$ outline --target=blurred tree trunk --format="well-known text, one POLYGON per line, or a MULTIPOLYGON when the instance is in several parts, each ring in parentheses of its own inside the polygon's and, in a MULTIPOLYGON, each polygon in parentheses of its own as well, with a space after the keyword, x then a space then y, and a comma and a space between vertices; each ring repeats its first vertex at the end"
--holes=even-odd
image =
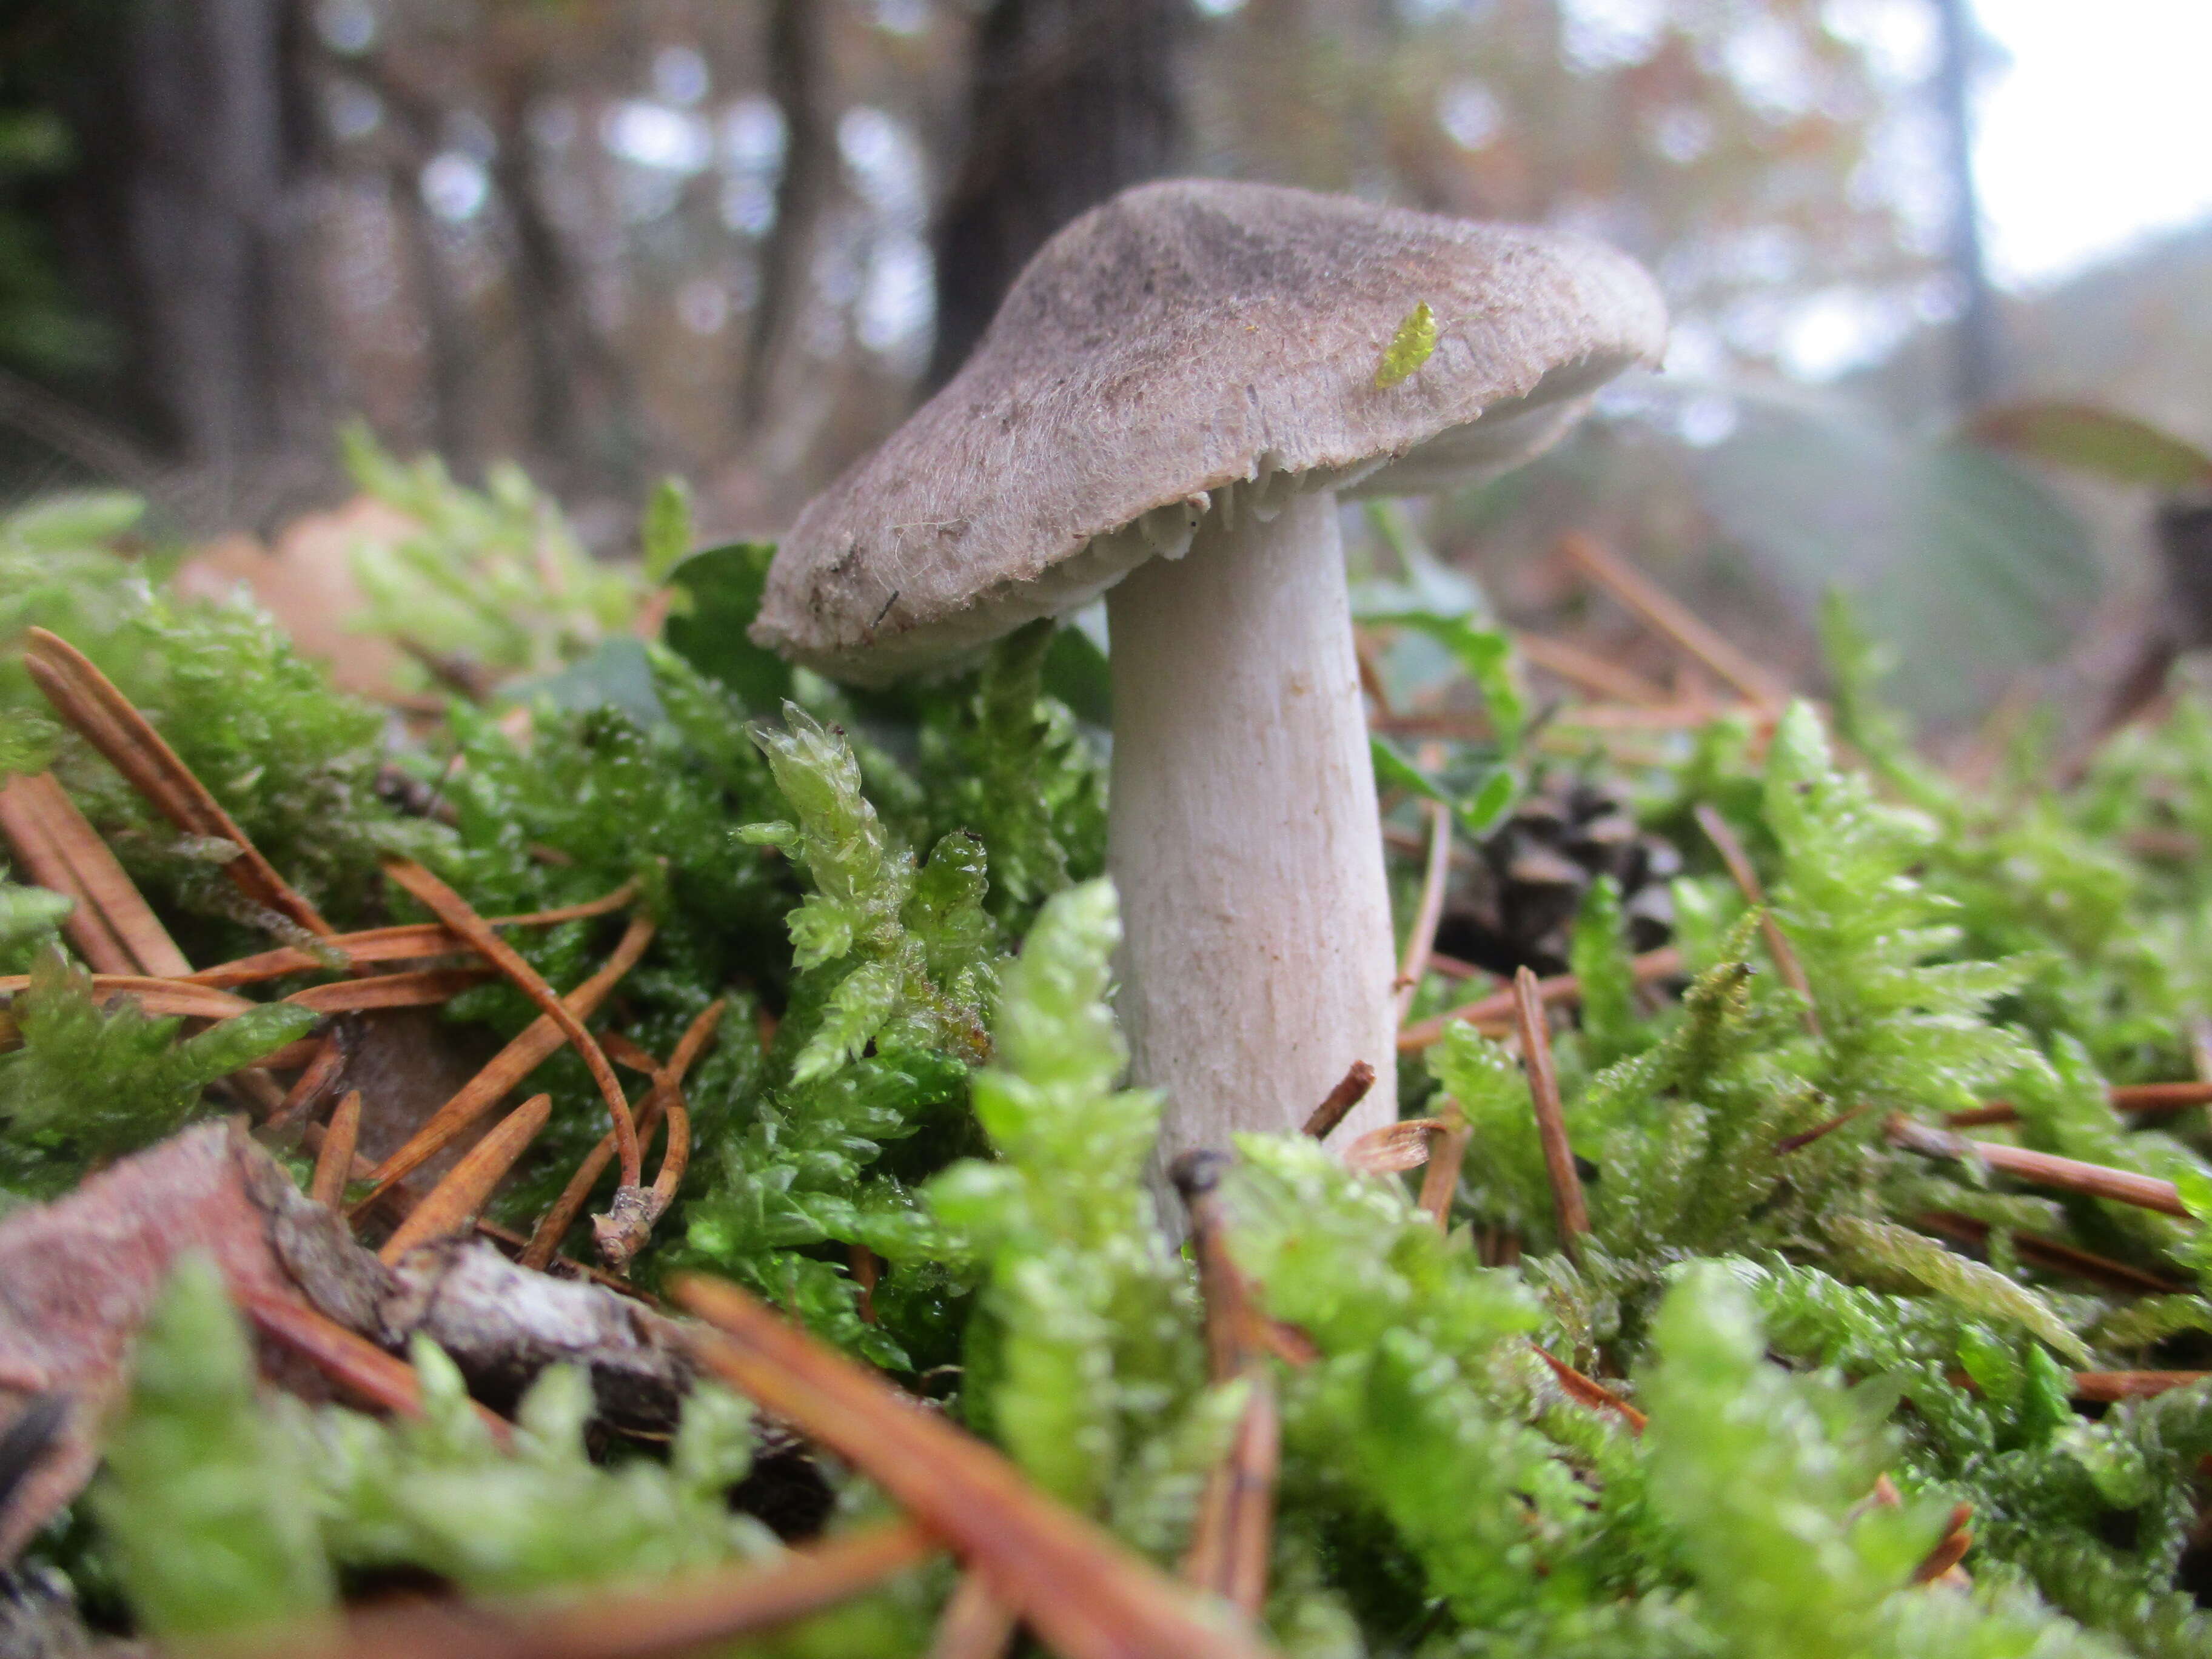
POLYGON ((1973 158, 1972 81, 1978 35, 1967 0, 1934 0, 1941 45, 1935 88, 1943 124, 1946 161, 1953 192, 1950 254, 1954 276, 1961 289, 1961 307, 1955 328, 1954 390, 1958 407, 1969 410, 1989 400, 2000 378, 1999 321, 1986 266, 1973 158))
POLYGON ((63 92, 84 165, 63 210, 64 244, 78 279, 125 337, 124 385, 139 420, 182 457, 234 481, 258 460, 327 446, 329 363, 318 318, 314 198, 320 176, 305 66, 306 22, 296 0, 184 0, 128 7, 103 22, 101 67, 63 92))
POLYGON ((769 477, 779 477, 799 463, 829 412, 836 375, 816 354, 810 339, 818 301, 816 272, 843 192, 837 131, 835 8, 817 0, 776 0, 768 29, 767 83, 777 97, 786 121, 786 149, 776 194, 775 222, 763 255, 760 292, 741 392, 743 423, 750 437, 757 464, 769 477))
POLYGON ((965 359, 1023 265, 1059 227, 1126 186, 1164 174, 1180 154, 1184 127, 1177 48, 1188 0, 994 0, 979 28, 975 48, 968 148, 937 233, 938 314, 929 383, 942 384, 965 359))

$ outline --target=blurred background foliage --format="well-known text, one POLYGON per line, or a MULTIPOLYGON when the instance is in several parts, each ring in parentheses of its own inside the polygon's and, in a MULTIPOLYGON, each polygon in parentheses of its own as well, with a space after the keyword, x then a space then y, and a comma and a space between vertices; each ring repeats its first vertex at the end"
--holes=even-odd
MULTIPOLYGON (((2072 708, 2103 707, 2172 595, 2149 507, 2177 494, 1977 441, 1966 418, 1983 404, 2061 397, 2127 411, 2187 438, 2212 439, 2202 288, 2212 231, 2186 232, 2031 294, 1995 291, 1984 274, 1963 129, 1972 91, 2002 65, 1963 0, 9 0, 0 7, 0 494, 106 482, 147 495, 164 534, 276 536, 306 511, 343 507, 336 541, 366 542, 370 604, 419 571, 397 473, 357 498, 366 448, 337 441, 349 420, 406 464, 427 453, 480 496, 472 526, 428 529, 509 541, 560 501, 579 556, 635 557, 638 504, 664 473, 691 478, 702 538, 767 537, 957 365, 1019 264, 1058 224, 1130 181, 1184 172, 1292 182, 1447 212, 1549 223, 1605 237, 1650 264, 1677 318, 1667 372, 1620 386, 1579 436, 1536 469, 1422 514, 1438 554, 1479 575, 1510 618, 1635 661, 1637 631, 1555 556, 1564 531, 1594 532, 1784 669, 1816 678, 1815 601, 1839 584, 1900 655, 1898 695, 1945 732, 2033 689, 2072 708)), ((281 559, 225 544, 214 579, 282 586, 281 559)), ((331 551, 303 589, 353 581, 331 551)))

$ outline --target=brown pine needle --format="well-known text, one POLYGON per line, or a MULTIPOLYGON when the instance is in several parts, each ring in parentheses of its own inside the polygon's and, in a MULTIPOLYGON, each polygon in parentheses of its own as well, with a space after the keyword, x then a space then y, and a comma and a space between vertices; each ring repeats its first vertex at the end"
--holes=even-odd
POLYGON ((1786 681, 1726 641, 1673 596, 1589 536, 1571 532, 1560 538, 1559 550, 1574 564, 1635 615, 1712 672, 1748 701, 1768 709, 1779 709, 1790 696, 1786 681))
POLYGON ((189 972, 189 965, 112 854, 58 781, 44 773, 16 777, 0 791, 0 823, 33 881, 77 900, 77 908, 64 924, 85 961, 96 971, 173 977, 189 972))
POLYGON ((1892 1143, 1924 1156, 1959 1160, 1973 1159, 2026 1182, 2155 1211, 2186 1219, 2190 1215, 2173 1182, 2140 1174, 1995 1142, 1970 1139, 1893 1115, 1886 1125, 1892 1143))
MULTIPOLYGON (((611 1033, 604 1046, 611 1059, 653 1076, 655 1085, 635 1115, 641 1137, 648 1133, 663 1109, 672 1103, 681 1109, 680 1085, 688 1070, 718 1028, 727 999, 717 999, 702 1010, 685 1031, 665 1067, 621 1035, 611 1033)), ((552 1261, 561 1242, 582 1212, 591 1193, 614 1153, 616 1143, 609 1133, 593 1148, 535 1228, 520 1259, 522 1265, 543 1271, 552 1261)), ((684 1127, 685 1146, 662 1210, 672 1199, 688 1158, 689 1120, 686 1115, 684 1127)), ((669 1151, 664 1153, 661 1181, 656 1181, 656 1191, 668 1176, 668 1159, 675 1152, 673 1122, 669 1151)))
POLYGON ((468 1151, 407 1215, 378 1253, 386 1265, 396 1264, 408 1251, 428 1241, 466 1230, 495 1188, 544 1127, 550 1113, 550 1095, 541 1093, 523 1103, 468 1151))
POLYGON ((342 1206, 356 1148, 363 1101, 358 1089, 344 1095, 325 1129, 322 1146, 319 1150, 308 1196, 334 1211, 342 1206))
POLYGON ((58 781, 45 774, 41 810, 70 869, 108 925, 131 953, 138 971, 155 976, 176 977, 190 973, 191 963, 167 932, 118 860, 58 781))
POLYGON ((1425 1173, 1417 1204, 1433 1217, 1439 1232, 1449 1233, 1449 1209, 1457 1192, 1465 1157, 1471 1138, 1471 1130, 1457 1103, 1451 1102, 1443 1114, 1443 1127, 1437 1133, 1425 1173))
POLYGON ((1953 1509, 1946 1534, 1915 1570, 1910 1581, 1916 1585, 1929 1584, 1950 1574, 1971 1548, 1974 1535, 1967 1528, 1974 1512, 1972 1504, 1960 1503, 1953 1509))
POLYGON ((1310 1115, 1302 1130, 1306 1136, 1324 1140, 1372 1088, 1376 1074, 1373 1066, 1364 1060, 1355 1060, 1338 1084, 1310 1115))
MULTIPOLYGON (((118 996, 133 996, 148 1014, 220 1020, 230 1018, 259 1006, 244 999, 186 982, 135 975, 92 975, 91 994, 95 1002, 105 1002, 118 996)), ((0 995, 13 995, 29 988, 28 975, 0 976, 0 995)))
POLYGON ((1613 1411, 1622 1418, 1632 1433, 1640 1436, 1649 1422, 1646 1414, 1601 1383, 1565 1364, 1531 1340, 1531 1346, 1560 1383, 1565 1392, 1580 1403, 1593 1409, 1613 1411))
POLYGON ((633 1659, 698 1650, 788 1623, 856 1596, 926 1561, 939 1547, 923 1530, 903 1520, 879 1523, 793 1548, 765 1561, 746 1560, 686 1573, 639 1588, 532 1602, 398 1601, 350 1617, 342 1634, 324 1639, 295 1637, 283 1650, 298 1659, 633 1659))
POLYGON ((694 1275, 678 1280, 675 1292, 685 1307, 715 1329, 692 1334, 702 1366, 857 1468, 946 1543, 1063 1659, 1261 1659, 1271 1650, 1249 1631, 1206 1617, 1170 1580, 1092 1522, 1039 1491, 998 1452, 902 1394, 880 1376, 823 1345, 735 1285, 694 1275))
POLYGON ((1809 982, 1792 947, 1772 914, 1759 878, 1744 848, 1725 820, 1709 803, 1699 803, 1693 812, 1697 822, 1716 848, 1747 904, 1759 911, 1761 933, 1783 981, 1804 1000, 1804 1021, 1809 1033, 1818 1038, 1820 1030, 1809 982))
POLYGON ((1408 934, 1397 981, 1395 1025, 1402 1024, 1425 974, 1444 905, 1450 858, 1452 819, 1449 809, 1440 802, 1425 803, 1429 825, 1429 844, 1422 889, 1408 934))
POLYGON ((2114 1085, 2109 1092, 2115 1109, 2129 1113, 2150 1113, 2179 1109, 2212 1103, 2212 1083, 2193 1081, 2114 1085))
POLYGON ((1665 690, 1618 664, 1559 639, 1522 631, 1515 635, 1516 647, 1528 663, 1599 696, 1642 707, 1662 707, 1670 701, 1665 690))
MULTIPOLYGON (((422 1409, 420 1381, 413 1367, 304 1304, 287 1297, 234 1286, 232 1294, 261 1334, 310 1362, 327 1376, 379 1407, 405 1416, 420 1416, 422 1409)), ((512 1425, 479 1403, 471 1401, 472 1409, 501 1447, 511 1443, 512 1425)))
POLYGON ((1234 1438, 1224 1459, 1210 1472, 1180 1574, 1187 1583, 1213 1593, 1255 1618, 1264 1603, 1273 1527, 1274 1487, 1279 1462, 1279 1421, 1272 1374, 1266 1364, 1265 1321, 1231 1254, 1218 1195, 1218 1182, 1231 1161, 1221 1153, 1200 1151, 1177 1158, 1170 1175, 1186 1206, 1206 1314, 1209 1378, 1217 1384, 1243 1379, 1250 1391, 1234 1438))
MULTIPOLYGON (((2112 1085, 2108 1095, 2114 1109, 2124 1114, 2148 1115, 2212 1104, 2212 1084, 2196 1082, 2168 1082, 2148 1084, 2112 1085)), ((1948 1115, 1946 1127, 1960 1128, 2018 1122, 2018 1109, 2008 1102, 1996 1101, 1977 1109, 1948 1115)))
POLYGON ((1577 1266, 1581 1265, 1580 1237, 1590 1230, 1584 1197, 1566 1133, 1543 1002, 1535 975, 1524 965, 1518 971, 1514 986, 1522 1054, 1548 1179, 1553 1190, 1562 1249, 1577 1266))
POLYGON ((428 869, 406 859, 387 859, 383 865, 385 875, 430 909, 441 921, 464 938, 551 1018, 583 1060, 605 1098, 612 1121, 623 1186, 635 1188, 642 1185, 641 1154, 635 1124, 624 1091, 595 1039, 538 971, 484 921, 464 898, 428 869))
POLYGON ((18 775, 0 790, 0 826, 23 874, 34 884, 72 901, 72 906, 61 926, 78 957, 96 974, 129 975, 138 971, 137 961, 76 877, 47 823, 33 778, 18 775))
MULTIPOLYGON (((473 950, 467 940, 441 923, 405 925, 331 936, 313 953, 294 946, 274 949, 184 975, 193 982, 227 988, 299 972, 329 971, 333 953, 343 967, 449 955, 473 950)), ((544 925, 596 916, 623 908, 635 897, 638 885, 634 880, 595 900, 544 911, 485 919, 495 927, 544 925)))
POLYGON ((2072 1374, 2072 1398, 2087 1402, 2111 1402, 2152 1397, 2206 1380, 2212 1372, 2136 1370, 2108 1372, 2075 1372, 2072 1374))
MULTIPOLYGON (((1401 1053, 1423 1049, 1440 1042, 1449 1025, 1456 1021, 1470 1024, 1489 1035, 1502 1035, 1512 1029, 1517 1009, 1517 994, 1509 987, 1402 1029, 1395 1044, 1401 1053)), ((1638 985, 1668 977, 1682 971, 1681 957, 1676 947, 1669 946, 1637 956, 1631 963, 1634 979, 1638 985)), ((1577 979, 1569 973, 1537 981, 1539 993, 1546 1005, 1572 1004, 1579 1000, 1582 991, 1577 979)))
MULTIPOLYGON (((563 1043, 561 1030, 549 1017, 541 1015, 377 1168, 374 1178, 377 1186, 363 1204, 373 1201, 452 1141, 453 1138, 489 1110, 563 1043)), ((609 962, 564 999, 571 1012, 580 1019, 591 1017, 641 956, 654 933, 654 923, 642 916, 633 920, 609 962)))
POLYGON ((1001 1659, 1011 1647, 1019 1623, 1011 1608, 995 1596, 981 1576, 971 1571, 962 1576, 942 1610, 927 1654, 927 1659, 1001 1659))
POLYGON ((264 1126, 270 1129, 283 1129, 299 1119, 311 1115, 345 1067, 348 1048, 335 1027, 321 1042, 313 1058, 264 1126))
POLYGON ((325 1014, 441 1005, 459 993, 494 977, 491 970, 477 967, 434 969, 375 975, 309 988, 284 999, 286 1002, 325 1014))
POLYGON ((72 900, 73 905, 62 927, 78 955, 95 973, 127 974, 136 971, 137 963, 76 878, 46 820, 39 783, 46 775, 15 777, 0 788, 0 827, 21 870, 33 884, 72 900))
POLYGON ((23 659, 25 669, 62 719, 90 743, 172 823, 188 835, 228 841, 240 850, 222 866, 225 873, 252 901, 287 917, 310 933, 326 936, 334 931, 309 902, 285 882, 149 722, 82 653, 46 629, 29 629, 23 659))
POLYGON ((874 1291, 881 1278, 884 1260, 865 1244, 853 1243, 848 1246, 848 1263, 851 1278, 859 1289, 855 1309, 863 1323, 874 1324, 880 1322, 874 1302, 874 1291))

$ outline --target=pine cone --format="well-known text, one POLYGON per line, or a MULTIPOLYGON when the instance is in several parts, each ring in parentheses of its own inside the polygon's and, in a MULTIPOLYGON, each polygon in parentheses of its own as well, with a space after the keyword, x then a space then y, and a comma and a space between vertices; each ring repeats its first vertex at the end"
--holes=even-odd
POLYGON ((1553 777, 1540 781, 1506 821, 1481 844, 1472 867, 1456 867, 1437 937, 1437 950, 1506 976, 1525 964, 1541 975, 1565 972, 1570 933, 1587 888, 1598 875, 1611 874, 1620 884, 1633 950, 1656 950, 1671 939, 1673 919, 1668 881, 1680 871, 1680 857, 1669 842, 1640 830, 1623 795, 1598 783, 1553 777))

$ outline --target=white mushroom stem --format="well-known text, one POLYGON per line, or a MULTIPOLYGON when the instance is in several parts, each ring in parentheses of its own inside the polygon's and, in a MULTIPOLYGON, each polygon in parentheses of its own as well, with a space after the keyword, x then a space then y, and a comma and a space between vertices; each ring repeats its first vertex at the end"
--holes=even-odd
POLYGON ((1162 1159, 1195 1146, 1224 1147, 1232 1131, 1295 1131, 1357 1060, 1376 1067, 1375 1086, 1331 1139, 1336 1145, 1395 1117, 1393 941, 1377 808, 1333 490, 1285 495, 1278 480, 1279 511, 1262 520, 1248 493, 1206 514, 1184 557, 1153 559, 1131 572, 1108 596, 1115 716, 1109 864, 1121 892, 1125 932, 1119 1012, 1132 1048, 1134 1079, 1167 1091, 1162 1159))

